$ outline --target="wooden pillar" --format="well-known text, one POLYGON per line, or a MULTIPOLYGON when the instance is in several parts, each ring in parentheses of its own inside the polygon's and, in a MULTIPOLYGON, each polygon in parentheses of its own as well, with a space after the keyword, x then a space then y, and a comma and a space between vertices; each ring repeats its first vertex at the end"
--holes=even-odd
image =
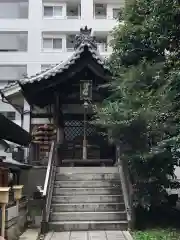
POLYGON ((38 144, 36 144, 32 142, 30 145, 29 150, 29 164, 35 165, 38 164, 38 160, 40 163, 40 161, 39 157, 40 159, 39 152, 39 148, 38 144))
MULTIPOLYGON (((24 101, 23 115, 22 120, 23 118, 22 124, 22 128, 28 132, 29 134, 30 130, 30 121, 31 117, 30 116, 31 110, 30 106, 25 99, 24 101)), ((28 163, 29 157, 29 148, 27 147, 25 148, 24 149, 24 155, 25 163, 28 163)))
POLYGON ((55 93, 55 101, 53 114, 54 122, 56 126, 57 130, 57 164, 60 165, 63 158, 63 152, 64 134, 64 123, 62 110, 60 102, 60 97, 58 93, 55 93))

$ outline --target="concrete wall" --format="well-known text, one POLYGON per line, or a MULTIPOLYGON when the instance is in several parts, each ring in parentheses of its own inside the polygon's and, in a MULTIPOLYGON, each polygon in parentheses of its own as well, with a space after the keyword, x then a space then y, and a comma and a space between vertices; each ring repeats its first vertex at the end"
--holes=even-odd
POLYGON ((13 240, 18 239, 18 238, 22 233, 26 227, 27 225, 27 212, 28 214, 27 204, 26 202, 19 204, 19 211, 18 213, 17 206, 9 207, 6 211, 6 228, 5 232, 6 238, 4 239, 9 240, 13 240))
POLYGON ((43 187, 44 185, 45 178, 46 172, 46 167, 44 167, 34 166, 32 169, 28 170, 22 170, 20 178, 20 184, 24 185, 23 192, 23 194, 27 196, 28 198, 32 197, 34 192, 38 189, 35 187, 39 185, 43 187))
POLYGON ((33 193, 37 191, 36 185, 37 186, 39 185, 43 187, 44 185, 45 178, 46 174, 46 167, 44 167, 34 166, 32 169, 28 170, 22 170, 20 178, 20 184, 23 184, 24 186, 23 191, 23 195, 25 195, 30 199, 28 202, 28 217, 29 215, 32 222, 31 223, 31 227, 40 227, 40 225, 42 218, 41 214, 42 208, 42 200, 35 200, 31 199, 33 195, 33 193))

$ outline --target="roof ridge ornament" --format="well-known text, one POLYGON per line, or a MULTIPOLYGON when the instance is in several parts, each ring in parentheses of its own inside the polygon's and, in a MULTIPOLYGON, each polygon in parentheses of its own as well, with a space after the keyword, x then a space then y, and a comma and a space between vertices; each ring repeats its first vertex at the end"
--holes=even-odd
POLYGON ((80 34, 76 35, 75 38, 75 44, 74 48, 75 50, 81 46, 81 44, 90 44, 96 51, 97 49, 97 44, 96 40, 94 36, 91 36, 91 34, 92 28, 87 29, 89 28, 86 25, 84 28, 80 28, 80 34))

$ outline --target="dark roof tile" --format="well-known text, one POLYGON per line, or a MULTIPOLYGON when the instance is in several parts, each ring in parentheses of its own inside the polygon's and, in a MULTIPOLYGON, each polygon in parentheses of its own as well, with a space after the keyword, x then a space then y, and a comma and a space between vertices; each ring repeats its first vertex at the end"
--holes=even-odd
MULTIPOLYGON (((19 81, 20 84, 23 85, 35 82, 36 81, 40 81, 43 79, 47 79, 53 76, 66 70, 72 65, 80 58, 81 54, 85 49, 86 48, 88 48, 88 50, 92 55, 92 57, 96 60, 98 64, 102 65, 106 68, 104 64, 105 63, 105 59, 101 56, 97 48, 94 37, 90 37, 91 29, 87 29, 87 27, 83 28, 85 29, 80 29, 80 35, 77 35, 76 38, 75 51, 71 57, 65 61, 55 65, 56 66, 53 65, 49 68, 42 71, 32 76, 21 79, 19 81)), ((6 90, 12 86, 13 84, 13 86, 17 84, 18 86, 18 82, 16 81, 15 83, 9 84, 3 89, 6 90)))

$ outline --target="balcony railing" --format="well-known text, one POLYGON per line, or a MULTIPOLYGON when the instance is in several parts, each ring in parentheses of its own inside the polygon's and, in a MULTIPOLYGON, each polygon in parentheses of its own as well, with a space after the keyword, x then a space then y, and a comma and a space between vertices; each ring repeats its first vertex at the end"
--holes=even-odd
POLYGON ((94 18, 97 19, 107 19, 107 15, 94 15, 94 18))
MULTIPOLYGON (((105 43, 101 43, 97 44, 97 45, 99 52, 107 52, 107 44, 105 43)), ((74 51, 74 47, 66 47, 66 51, 69 52, 73 52, 74 51)))
POLYGON ((66 18, 69 19, 80 19, 82 17, 79 15, 73 16, 67 15, 66 14, 66 18))
POLYGON ((57 20, 72 19, 81 19, 81 17, 82 16, 78 15, 73 16, 67 15, 59 17, 54 16, 48 17, 44 17, 45 20, 57 20))
POLYGON ((73 52, 74 50, 74 48, 72 47, 67 47, 66 50, 68 52, 73 52))

